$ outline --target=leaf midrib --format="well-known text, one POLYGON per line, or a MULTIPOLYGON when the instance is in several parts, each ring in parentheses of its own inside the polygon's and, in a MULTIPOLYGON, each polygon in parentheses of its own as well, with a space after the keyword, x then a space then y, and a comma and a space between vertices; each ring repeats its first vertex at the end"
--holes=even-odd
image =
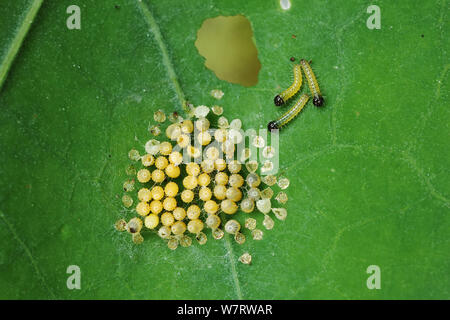
POLYGON ((149 7, 145 3, 144 1, 139 1, 137 2, 146 22, 149 26, 150 30, 158 44, 162 57, 162 62, 167 70, 169 78, 172 84, 178 99, 181 107, 183 111, 188 112, 185 100, 185 96, 183 91, 179 83, 177 74, 176 74, 168 52, 168 50, 164 40, 161 34, 160 29, 149 7))
MULTIPOLYGON (((139 8, 140 8, 145 20, 149 26, 150 30, 159 46, 162 56, 163 64, 167 70, 169 78, 173 85, 173 89, 174 89, 182 109, 187 113, 189 111, 186 105, 184 93, 179 83, 177 74, 176 74, 171 60, 168 51, 167 47, 161 34, 160 29, 148 5, 143 1, 138 1, 139 8)), ((224 244, 230 263, 230 269, 233 280, 233 285, 236 293, 237 299, 241 300, 243 299, 235 263, 235 259, 228 233, 224 238, 224 244)))
POLYGON ((19 50, 40 8, 44 0, 34 0, 24 15, 21 23, 16 30, 15 34, 10 43, 2 59, 0 66, 0 91, 1 91, 3 84, 7 77, 8 73, 19 50))

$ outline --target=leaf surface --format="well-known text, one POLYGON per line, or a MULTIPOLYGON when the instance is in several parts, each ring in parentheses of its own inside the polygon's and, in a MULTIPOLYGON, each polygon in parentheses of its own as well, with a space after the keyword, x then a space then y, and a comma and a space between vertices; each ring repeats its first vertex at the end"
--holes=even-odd
POLYGON ((381 9, 381 30, 367 29, 367 5, 357 1, 294 1, 290 10, 283 11, 277 1, 197 0, 143 1, 45 1, 39 9, 40 2, 20 0, 1 6, 0 37, 0 74, 6 79, 0 89, 0 288, 0 299, 91 299, 95 298, 144 299, 412 299, 449 297, 449 168, 448 48, 448 1, 407 2, 376 1, 381 9), (281 171, 290 179, 287 221, 276 221, 274 229, 265 232, 263 241, 248 241, 241 246, 228 239, 170 251, 164 242, 149 234, 142 246, 134 246, 129 237, 113 230, 117 218, 133 216, 121 206, 122 184, 126 178, 127 152, 133 147, 143 152, 143 146, 150 137, 147 129, 156 109, 181 112, 184 98, 197 105, 223 105, 227 119, 241 118, 246 128, 261 128, 283 112, 272 105, 274 95, 291 83, 291 57, 311 59, 325 98, 325 108, 317 109, 310 103, 296 120, 280 134, 281 171), (221 81, 206 66, 195 48, 196 32, 206 18, 242 14, 250 20, 261 65, 258 85, 248 88, 221 81), (66 29, 67 7, 75 3, 81 7, 81 30, 66 29), (82 273, 81 290, 67 290, 67 266, 79 265, 82 273), (367 290, 367 266, 380 265, 382 290, 367 290), (247 250, 254 258, 251 266, 237 262, 237 258, 247 250), (208 93, 217 87, 226 93, 221 101, 214 100, 208 93), (26 20, 32 9, 37 13, 30 29, 26 20))

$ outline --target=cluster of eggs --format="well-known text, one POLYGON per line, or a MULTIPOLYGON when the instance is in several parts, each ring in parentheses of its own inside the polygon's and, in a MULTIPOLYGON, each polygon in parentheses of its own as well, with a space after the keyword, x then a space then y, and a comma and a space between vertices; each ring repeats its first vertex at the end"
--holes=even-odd
MULTIPOLYGON (((273 175, 261 176, 257 174, 258 162, 250 159, 250 149, 244 149, 240 158, 236 159, 236 144, 242 141, 241 128, 242 122, 237 118, 229 124, 225 117, 220 117, 217 122, 218 128, 212 130, 210 122, 206 116, 210 111, 209 107, 201 106, 193 110, 195 120, 183 119, 179 116, 172 114, 170 119, 173 123, 166 128, 165 132, 169 141, 149 140, 145 145, 145 155, 134 149, 130 150, 128 156, 134 163, 127 168, 127 174, 136 176, 124 182, 123 188, 125 192, 122 198, 123 205, 127 208, 132 208, 134 202, 129 193, 137 190, 137 203, 133 209, 138 215, 127 222, 123 218, 116 222, 116 228, 121 231, 128 231, 132 236, 133 242, 142 243, 144 239, 141 233, 145 230, 155 231, 159 237, 166 240, 170 249, 175 249, 180 245, 186 248, 192 244, 191 235, 195 237, 200 245, 207 242, 206 228, 211 229, 213 239, 222 239, 225 232, 234 236, 235 241, 241 245, 246 239, 238 220, 231 218, 239 211, 249 214, 256 210, 264 214, 263 226, 267 229, 272 229, 275 221, 268 215, 271 211, 279 220, 286 219, 287 211, 283 208, 272 208, 271 199, 274 193, 270 187, 277 183, 284 190, 289 184, 289 179, 282 177, 278 179, 273 175), (136 189, 136 179, 139 185, 136 189), (266 184, 266 189, 260 188, 266 184), (139 162, 140 168, 135 167, 139 162)), ((249 216, 245 221, 244 227, 251 231, 253 240, 262 240, 263 231, 256 228, 257 220, 249 216)), ((163 111, 159 110, 154 115, 155 120, 161 123, 165 121, 166 117, 163 111)), ((275 199, 280 203, 287 202, 287 195, 281 191, 275 199)), ((148 129, 155 137, 161 132, 158 125, 148 129)), ((261 144, 261 136, 254 140, 255 146, 262 147, 266 144, 261 144)), ((217 109, 212 108, 213 113, 217 114, 217 109)))

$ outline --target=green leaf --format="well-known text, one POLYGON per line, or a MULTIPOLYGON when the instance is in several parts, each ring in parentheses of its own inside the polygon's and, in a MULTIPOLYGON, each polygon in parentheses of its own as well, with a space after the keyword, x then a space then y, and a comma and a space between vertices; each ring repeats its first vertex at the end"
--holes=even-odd
POLYGON ((291 10, 283 11, 277 1, 238 0, 147 1, 47 1, 39 8, 41 1, 21 0, 2 4, 0 28, 0 129, 0 299, 88 299, 99 298, 192 299, 396 299, 449 298, 449 168, 448 48, 448 1, 409 2, 375 1, 381 9, 381 30, 369 30, 366 26, 368 4, 357 1, 292 1, 291 10), (291 57, 311 59, 326 101, 322 110, 310 104, 280 135, 281 171, 290 178, 288 209, 288 218, 264 234, 264 241, 248 241, 240 246, 230 239, 170 251, 165 243, 150 233, 140 247, 132 244, 130 237, 113 229, 116 219, 133 215, 121 206, 122 184, 126 178, 127 152, 134 147, 142 152, 155 109, 181 112, 184 99, 198 105, 223 105, 227 119, 241 118, 246 128, 261 128, 283 112, 273 106, 273 96, 291 82, 291 57), (258 85, 249 88, 220 81, 204 64, 194 45, 197 31, 206 18, 242 14, 251 21, 261 66, 258 85), (66 8, 73 3, 81 7, 81 30, 68 30, 66 8), (68 265, 81 267, 81 290, 68 290, 66 285, 68 265), (381 270, 381 290, 368 290, 366 268, 377 264, 381 270), (245 250, 253 254, 252 266, 241 264, 236 260, 245 250), (217 87, 226 93, 221 101, 214 100, 208 93, 217 87))

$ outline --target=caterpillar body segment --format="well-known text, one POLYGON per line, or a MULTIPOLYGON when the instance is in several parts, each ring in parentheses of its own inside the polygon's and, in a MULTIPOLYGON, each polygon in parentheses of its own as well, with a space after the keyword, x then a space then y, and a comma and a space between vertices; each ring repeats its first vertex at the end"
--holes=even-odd
POLYGON ((302 68, 308 83, 311 93, 313 97, 313 104, 318 107, 322 106, 324 102, 324 100, 321 94, 320 89, 315 76, 309 63, 305 59, 301 59, 300 64, 302 68))
POLYGON ((293 70, 294 76, 294 80, 290 87, 283 91, 273 99, 276 106, 280 106, 282 105, 289 99, 298 92, 302 84, 302 78, 301 67, 299 64, 295 64, 293 70))
POLYGON ((296 104, 292 107, 278 119, 274 121, 272 121, 268 123, 268 130, 270 131, 284 127, 287 124, 300 113, 300 112, 309 100, 309 95, 307 94, 303 94, 299 99, 296 104))

